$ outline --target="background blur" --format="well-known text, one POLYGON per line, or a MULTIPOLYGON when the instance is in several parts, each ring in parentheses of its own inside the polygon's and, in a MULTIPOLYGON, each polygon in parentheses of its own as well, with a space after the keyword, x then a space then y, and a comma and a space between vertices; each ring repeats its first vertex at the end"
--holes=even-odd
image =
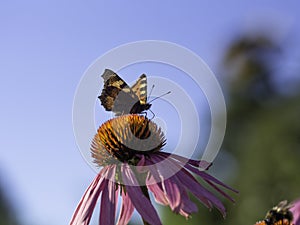
MULTIPOLYGON (((283 199, 292 200, 300 197, 299 161, 300 157, 300 50, 300 3, 296 1, 226 1, 226 3, 197 1, 153 1, 149 2, 133 1, 46 1, 30 1, 1 1, 0 6, 0 63, 0 101, 1 105, 0 118, 1 131, 0 174, 0 224, 41 225, 68 224, 76 205, 95 174, 82 157, 76 146, 72 128, 72 103, 77 84, 86 69, 95 59, 116 46, 130 42, 147 39, 154 39, 174 42, 190 49, 200 56, 217 75, 225 94, 228 108, 228 124, 223 148, 215 161, 210 173, 239 190, 241 194, 235 195, 236 205, 224 200, 229 212, 225 221, 217 210, 209 211, 200 205, 199 212, 189 220, 174 215, 166 208, 159 207, 165 224, 253 224, 265 216, 266 211, 283 199)), ((97 217, 99 209, 93 214, 97 217)), ((139 73, 131 78, 136 79, 139 73)))

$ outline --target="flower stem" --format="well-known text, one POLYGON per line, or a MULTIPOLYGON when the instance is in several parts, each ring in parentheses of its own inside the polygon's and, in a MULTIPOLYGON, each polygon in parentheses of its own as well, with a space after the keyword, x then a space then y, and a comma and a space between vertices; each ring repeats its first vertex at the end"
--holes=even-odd
MULTIPOLYGON (((150 198, 147 186, 141 186, 141 189, 144 195, 150 200, 150 198)), ((142 216, 143 224, 146 225, 151 225, 145 220, 142 216)))

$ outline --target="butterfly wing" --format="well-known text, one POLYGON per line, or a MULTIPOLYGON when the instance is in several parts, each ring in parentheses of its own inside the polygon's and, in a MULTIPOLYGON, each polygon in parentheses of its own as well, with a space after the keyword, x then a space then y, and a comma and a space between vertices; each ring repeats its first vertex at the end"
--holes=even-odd
POLYGON ((126 82, 115 73, 112 71, 108 69, 106 69, 103 74, 102 76, 104 80, 104 87, 101 94, 98 98, 100 99, 101 103, 107 111, 112 111, 117 115, 128 114, 133 106, 137 101, 139 101, 138 97, 136 95, 126 83, 126 82))
POLYGON ((132 90, 138 98, 139 100, 141 105, 146 104, 147 102, 147 78, 145 74, 142 74, 136 82, 131 88, 132 90))

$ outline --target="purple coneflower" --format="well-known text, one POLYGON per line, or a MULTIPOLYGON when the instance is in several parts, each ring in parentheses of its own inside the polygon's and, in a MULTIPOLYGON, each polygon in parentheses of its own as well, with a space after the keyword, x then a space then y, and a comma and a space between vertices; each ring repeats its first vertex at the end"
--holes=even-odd
POLYGON ((293 217, 293 224, 296 225, 300 225, 300 199, 297 200, 292 203, 292 207, 290 209, 291 213, 292 211, 293 217))
POLYGON ((233 199, 217 186, 220 186, 235 191, 204 171, 210 164, 203 161, 192 160, 176 155, 160 151, 165 144, 166 140, 161 130, 155 123, 143 116, 131 114, 114 118, 104 123, 99 129, 93 140, 91 149, 93 158, 98 165, 103 167, 86 191, 75 211, 70 224, 73 225, 89 224, 94 208, 99 197, 101 194, 101 201, 99 223, 101 225, 110 225, 115 224, 116 210, 119 193, 122 198, 121 210, 117 222, 118 225, 124 225, 128 223, 132 216, 134 209, 141 215, 144 224, 158 225, 162 224, 158 215, 150 200, 149 191, 153 194, 155 201, 163 205, 169 205, 172 211, 187 218, 193 213, 197 211, 197 206, 189 199, 188 192, 190 192, 200 200, 203 204, 209 208, 216 207, 225 217, 225 209, 221 201, 213 194, 198 182, 190 172, 195 174, 215 190, 233 202, 233 199))

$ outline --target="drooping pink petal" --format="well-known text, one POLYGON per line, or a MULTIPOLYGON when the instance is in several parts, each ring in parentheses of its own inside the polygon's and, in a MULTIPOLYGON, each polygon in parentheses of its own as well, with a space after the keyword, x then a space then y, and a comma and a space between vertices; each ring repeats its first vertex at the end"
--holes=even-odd
MULTIPOLYGON (((214 184, 215 183, 219 185, 234 192, 239 193, 236 190, 226 185, 217 179, 212 176, 208 174, 204 171, 201 171, 196 168, 195 168, 188 164, 184 164, 186 165, 181 165, 183 166, 192 172, 198 175, 199 176, 216 190, 220 193, 225 197, 230 200, 230 201, 235 202, 233 198, 231 197, 226 193, 214 184), (213 181, 214 183, 212 183, 213 181)), ((171 161, 174 161, 172 160, 174 159, 170 158, 171 161)), ((174 163, 176 162, 175 160, 174 163)))
POLYGON ((148 166, 149 166, 148 169, 149 174, 147 178, 146 183, 148 185, 158 183, 162 183, 162 182, 164 178, 160 175, 156 166, 152 164, 154 162, 147 160, 149 161, 146 161, 145 165, 148 166), (151 163, 152 165, 150 165, 151 163))
POLYGON ((223 183, 217 179, 203 171, 201 171, 187 164, 187 165, 183 166, 192 172, 200 176, 201 177, 206 181, 208 181, 208 180, 213 182, 219 185, 236 193, 238 193, 238 191, 234 189, 223 183))
POLYGON ((140 159, 138 163, 136 169, 137 167, 138 172, 145 172, 142 170, 144 165, 145 165, 146 161, 146 160, 144 155, 139 155, 140 157, 140 159))
POLYGON ((156 155, 152 155, 149 161, 151 160, 151 162, 152 166, 149 166, 149 169, 152 176, 156 179, 154 180, 159 180, 159 182, 163 182, 165 180, 170 178, 170 177, 175 175, 177 171, 178 171, 182 168, 178 168, 177 163, 176 164, 172 163, 169 162, 169 158, 168 158, 163 155, 159 154, 154 154, 156 155))
POLYGON ((171 183, 173 188, 174 189, 169 189, 165 188, 165 196, 166 194, 168 201, 169 199, 169 204, 173 212, 178 213, 179 213, 187 218, 191 215, 190 214, 198 211, 196 204, 191 201, 188 196, 186 189, 176 175, 175 175, 164 181, 164 185, 166 187, 168 185, 165 185, 167 183, 171 183))
POLYGON ((179 211, 179 209, 177 209, 179 206, 181 202, 181 192, 183 192, 181 184, 179 186, 176 180, 176 176, 175 176, 163 181, 163 185, 162 186, 164 190, 166 196, 169 202, 169 203, 171 210, 176 212, 177 214, 179 211))
MULTIPOLYGON (((99 221, 99 225, 114 225, 115 223, 115 217, 117 202, 118 197, 116 187, 116 183, 112 180, 108 180, 107 185, 103 188, 101 200, 100 212, 99 221)), ((108 177, 109 176, 110 177, 114 176, 116 168, 117 167, 112 167, 109 171, 108 177)))
MULTIPOLYGON (((179 167, 178 163, 171 162, 169 158, 165 158, 163 162, 163 164, 159 163, 162 160, 160 155, 155 155, 157 156, 152 156, 151 159, 156 165, 157 169, 160 174, 161 178, 162 176, 162 181, 168 179, 171 174, 174 176, 176 173, 176 177, 179 171, 183 169, 182 167, 179 167)), ((203 204, 210 208, 212 207, 212 205, 208 199, 203 196, 198 196, 199 200, 201 200, 203 204)), ((183 184, 183 180, 181 180, 182 186, 186 187, 185 186, 185 184, 183 184)), ((189 174, 187 175, 192 177, 191 174, 187 173, 189 174)), ((151 172, 153 171, 152 169, 151 172)))
POLYGON ((163 205, 168 205, 169 202, 162 188, 161 184, 153 183, 151 181, 151 184, 146 186, 148 187, 148 188, 153 194, 156 202, 163 205))
POLYGON ((182 170, 178 172, 178 179, 182 181, 182 184, 186 186, 186 188, 190 191, 201 201, 205 203, 210 208, 214 205, 215 207, 219 209, 223 216, 225 216, 225 208, 221 201, 214 195, 209 191, 202 186, 189 172, 184 169, 182 169, 182 170))
MULTIPOLYGON (((172 198, 172 195, 173 195, 172 191, 164 191, 162 185, 159 183, 149 182, 152 184, 147 186, 149 189, 153 194, 157 203, 164 205, 169 205, 169 203, 171 208, 175 213, 179 213, 182 215, 187 218, 189 217, 191 213, 197 212, 197 208, 196 204, 191 201, 188 196, 186 191, 180 186, 177 187, 180 189, 180 198, 178 195, 177 200, 178 198, 179 203, 178 205, 174 204, 173 203, 173 208, 171 205, 171 201, 168 199, 172 198)), ((174 180, 167 181, 170 182, 179 183, 174 180)), ((176 198, 173 197, 175 200, 176 198)))
POLYGON ((165 158, 169 157, 177 160, 186 164, 189 164, 202 169, 205 170, 207 170, 212 164, 213 163, 202 160, 198 160, 188 159, 184 157, 174 154, 163 152, 158 152, 157 154, 164 156, 165 158))
POLYGON ((121 167, 122 178, 124 183, 126 184, 126 191, 128 194, 134 206, 144 220, 148 222, 150 224, 159 225, 162 223, 161 222, 157 213, 151 202, 143 193, 137 181, 133 172, 129 166, 127 165, 129 164, 123 164, 121 167))
POLYGON ((122 189, 122 203, 120 215, 118 220, 117 225, 123 225, 128 224, 128 223, 130 220, 134 211, 134 207, 130 199, 128 194, 124 192, 124 189, 122 189))
POLYGON ((85 192, 75 211, 70 223, 70 225, 85 225, 89 224, 94 209, 97 201, 101 192, 105 186, 106 184, 106 180, 105 180, 103 175, 106 173, 108 168, 103 168, 100 172, 95 178, 85 192))
POLYGON ((290 209, 291 213, 292 211, 293 217, 293 224, 296 225, 300 225, 300 199, 297 200, 292 203, 292 207, 290 209))
POLYGON ((198 210, 198 209, 195 203, 190 200, 186 191, 185 191, 181 193, 181 197, 182 201, 181 201, 179 213, 183 216, 187 218, 193 213, 197 212, 198 210))
MULTIPOLYGON (((225 208, 221 201, 215 196, 201 185, 189 172, 173 161, 168 158, 164 160, 164 165, 158 164, 156 165, 158 168, 163 177, 165 174, 169 175, 173 170, 173 174, 177 174, 174 176, 177 176, 178 180, 180 180, 182 185, 184 186, 190 191, 205 205, 209 208, 210 208, 214 205, 218 208, 221 213, 225 216, 225 208)), ((155 162, 158 160, 156 159, 162 157, 160 156, 151 157, 152 161, 155 162)))
MULTIPOLYGON (((223 206, 221 202, 211 193, 199 184, 190 173, 189 173, 175 161, 175 162, 170 160, 170 158, 164 158, 163 156, 159 155, 153 155, 151 158, 152 162, 155 163, 158 171, 163 178, 161 179, 164 180, 169 179, 169 176, 172 174, 177 177, 180 183, 180 186, 184 187, 191 191, 203 204, 209 208, 211 209, 215 202, 215 204, 219 209, 223 209, 222 206, 223 206), (187 174, 183 173, 183 171, 187 172, 187 174), (186 184, 187 180, 190 183, 186 184), (163 159, 163 163, 158 163, 162 161, 163 159), (179 176, 178 178, 178 174, 182 174, 179 176)), ((224 212, 220 210, 222 213, 224 212)))
POLYGON ((204 179, 208 184, 221 194, 232 202, 233 202, 234 204, 235 200, 225 192, 222 190, 217 186, 209 180, 204 179))

